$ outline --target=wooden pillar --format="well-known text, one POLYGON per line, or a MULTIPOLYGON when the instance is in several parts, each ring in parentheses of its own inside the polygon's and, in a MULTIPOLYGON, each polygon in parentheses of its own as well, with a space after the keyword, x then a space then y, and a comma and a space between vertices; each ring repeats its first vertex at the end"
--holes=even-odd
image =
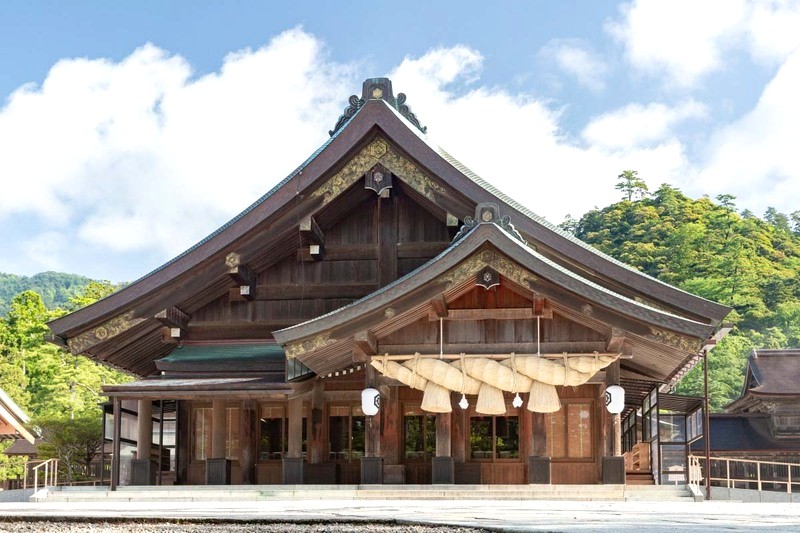
POLYGON ((452 451, 451 441, 452 413, 436 413, 436 455, 432 460, 432 484, 453 484, 455 479, 455 472, 453 459, 451 455, 452 451))
POLYGON ((255 484, 255 472, 256 440, 258 432, 256 429, 257 417, 257 407, 254 400, 244 400, 241 405, 240 428, 240 465, 242 476, 242 484, 255 484))
POLYGON ((399 434, 401 426, 400 418, 399 389, 397 386, 382 386, 378 388, 381 392, 382 402, 381 451, 382 456, 386 465, 396 465, 400 463, 400 444, 399 434))
POLYGON ((309 463, 314 464, 325 462, 326 438, 324 428, 324 389, 323 384, 319 379, 313 384, 312 397, 312 407, 311 434, 309 437, 309 448, 308 453, 309 459, 309 463))
MULTIPOLYGON (((622 456, 622 444, 621 415, 608 413, 604 408, 606 423, 606 456, 622 456)), ((606 387, 620 384, 620 362, 618 359, 606 368, 606 377, 605 381, 606 387)))
POLYGON ((113 433, 113 441, 112 445, 113 449, 113 455, 112 459, 110 489, 114 492, 119 484, 120 472, 120 454, 121 448, 120 444, 121 432, 121 400, 115 396, 113 399, 113 418, 114 422, 113 433))
MULTIPOLYGON (((381 457, 381 411, 379 410, 378 414, 374 416, 366 416, 366 422, 367 424, 365 438, 365 457, 381 457)), ((375 368, 367 364, 365 370, 365 387, 374 387, 377 383, 379 374, 375 368)))
POLYGON ((303 402, 302 398, 290 398, 287 403, 288 432, 287 457, 292 458, 298 458, 302 457, 302 425, 303 419, 302 414, 303 402))
MULTIPOLYGON (((452 437, 451 446, 452 456, 454 463, 462 463, 466 462, 466 439, 468 430, 467 426, 466 411, 458 407, 454 407, 451 418, 452 426, 452 437)), ((460 399, 460 393, 453 392, 451 395, 451 404, 457 406, 460 399)))
POLYGON ((523 432, 520 445, 521 447, 520 456, 523 457, 534 455, 534 440, 533 419, 534 413, 523 407, 519 410, 520 418, 520 424, 523 432))
POLYGON ((546 442, 547 438, 547 431, 544 413, 531 413, 532 423, 532 432, 531 455, 542 457, 547 455, 547 446, 546 442))
POLYGON ((226 457, 226 409, 225 400, 221 399, 214 399, 212 405, 212 423, 211 454, 209 458, 216 459, 222 459, 226 457))
POLYGON ((137 459, 150 459, 152 448, 152 400, 147 399, 138 400, 137 429, 137 459))
POLYGON ((176 484, 188 484, 188 467, 190 460, 190 442, 192 433, 191 422, 191 413, 189 401, 179 399, 176 403, 176 484))

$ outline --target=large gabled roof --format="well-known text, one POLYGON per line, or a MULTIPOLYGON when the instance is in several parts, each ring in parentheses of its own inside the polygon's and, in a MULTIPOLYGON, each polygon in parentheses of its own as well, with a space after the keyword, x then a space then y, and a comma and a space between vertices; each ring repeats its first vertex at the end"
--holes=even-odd
MULTIPOLYGON (((97 327, 137 330, 135 334, 149 342, 147 350, 155 353, 157 326, 152 319, 154 313, 170 306, 181 306, 187 299, 195 304, 205 297, 209 302, 230 286, 224 261, 228 253, 279 246, 279 238, 297 218, 299 212, 307 213, 320 208, 320 198, 311 194, 377 136, 384 139, 434 183, 448 187, 449 194, 432 200, 442 202, 441 208, 462 218, 470 214, 475 204, 487 202, 499 203, 503 211, 512 217, 517 227, 544 256, 572 270, 580 270, 587 279, 666 309, 688 314, 697 321, 716 327, 728 312, 729 308, 687 293, 630 268, 565 233, 491 186, 430 141, 421 131, 414 116, 402 112, 404 107, 386 96, 374 98, 367 88, 370 79, 365 84, 364 99, 336 129, 331 138, 300 166, 266 194, 229 222, 182 254, 118 292, 90 306, 50 322, 49 326, 56 336, 66 342, 97 327), (266 240, 265 233, 276 236, 273 240, 266 240)), ((72 350, 77 353, 86 351, 77 343, 72 350)), ((145 366, 127 369, 141 374, 145 366)), ((112 356, 105 361, 117 365, 112 356)))
MULTIPOLYGON (((530 293, 544 295, 579 312, 587 302, 591 305, 592 318, 628 334, 632 339, 660 343, 666 338, 695 339, 685 346, 697 346, 714 334, 714 326, 647 305, 601 286, 549 259, 520 241, 519 237, 493 222, 479 224, 432 260, 392 283, 351 304, 309 321, 273 333, 276 341, 287 346, 287 353, 318 373, 341 370, 351 363, 352 338, 357 331, 374 329, 386 333, 388 328, 396 329, 427 313, 428 302, 436 295, 446 296, 464 284, 474 286, 477 273, 488 266, 530 293), (393 311, 386 316, 387 308, 393 311)), ((654 378, 666 380, 686 356, 688 350, 671 350, 665 345, 656 353, 640 352, 636 361, 622 363, 651 370, 654 378)))

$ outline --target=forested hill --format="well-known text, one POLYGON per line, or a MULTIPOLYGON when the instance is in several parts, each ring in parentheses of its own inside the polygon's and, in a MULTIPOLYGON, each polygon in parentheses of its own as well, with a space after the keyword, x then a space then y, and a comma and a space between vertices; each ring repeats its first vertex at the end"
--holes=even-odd
MULTIPOLYGON (((714 201, 708 198, 691 199, 674 187, 665 184, 649 195, 643 182, 637 180, 634 173, 620 175, 621 181, 617 188, 623 191, 625 199, 607 207, 590 211, 578 220, 568 218, 560 226, 602 251, 654 277, 693 293, 730 306, 734 309, 726 321, 737 325, 732 333, 710 353, 709 363, 712 373, 712 403, 718 409, 738 396, 741 390, 746 357, 752 348, 773 348, 800 347, 800 211, 787 215, 770 208, 762 219, 745 210, 738 212, 732 195, 721 195, 714 201)), ((685 393, 702 392, 699 372, 695 371, 682 381, 678 390, 685 393)))
POLYGON ((81 275, 53 272, 43 272, 30 277, 10 274, 0 273, 0 318, 7 315, 11 301, 16 295, 28 290, 33 290, 41 296, 45 306, 49 309, 66 306, 70 298, 81 292, 92 280, 81 275))

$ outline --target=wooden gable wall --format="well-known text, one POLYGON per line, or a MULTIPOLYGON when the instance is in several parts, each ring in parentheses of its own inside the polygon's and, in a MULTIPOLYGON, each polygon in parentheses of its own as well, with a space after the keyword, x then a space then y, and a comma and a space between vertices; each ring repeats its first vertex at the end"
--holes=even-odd
POLYGON ((193 312, 187 340, 248 339, 271 338, 271 332, 314 318, 349 304, 404 275, 430 260, 450 244, 450 236, 446 223, 417 202, 397 178, 390 198, 380 198, 372 191, 364 190, 363 180, 358 182, 315 218, 324 235, 324 258, 316 261, 297 237, 280 248, 283 258, 272 258, 267 267, 257 272, 256 296, 249 302, 233 289, 193 312))

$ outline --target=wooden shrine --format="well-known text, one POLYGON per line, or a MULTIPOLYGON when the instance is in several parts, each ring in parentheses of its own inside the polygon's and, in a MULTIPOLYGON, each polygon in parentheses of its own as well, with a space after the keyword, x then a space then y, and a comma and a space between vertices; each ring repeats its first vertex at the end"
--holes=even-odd
POLYGON ((366 79, 361 96, 354 96, 323 146, 276 187, 206 239, 128 287, 92 305, 49 323, 56 341, 70 350, 139 376, 138 381, 104 387, 113 402, 105 429, 114 446, 112 484, 442 483, 625 483, 620 416, 606 410, 606 391, 628 379, 667 388, 692 366, 730 309, 661 283, 587 246, 492 187, 432 142, 401 94, 395 96, 388 78, 366 79))

